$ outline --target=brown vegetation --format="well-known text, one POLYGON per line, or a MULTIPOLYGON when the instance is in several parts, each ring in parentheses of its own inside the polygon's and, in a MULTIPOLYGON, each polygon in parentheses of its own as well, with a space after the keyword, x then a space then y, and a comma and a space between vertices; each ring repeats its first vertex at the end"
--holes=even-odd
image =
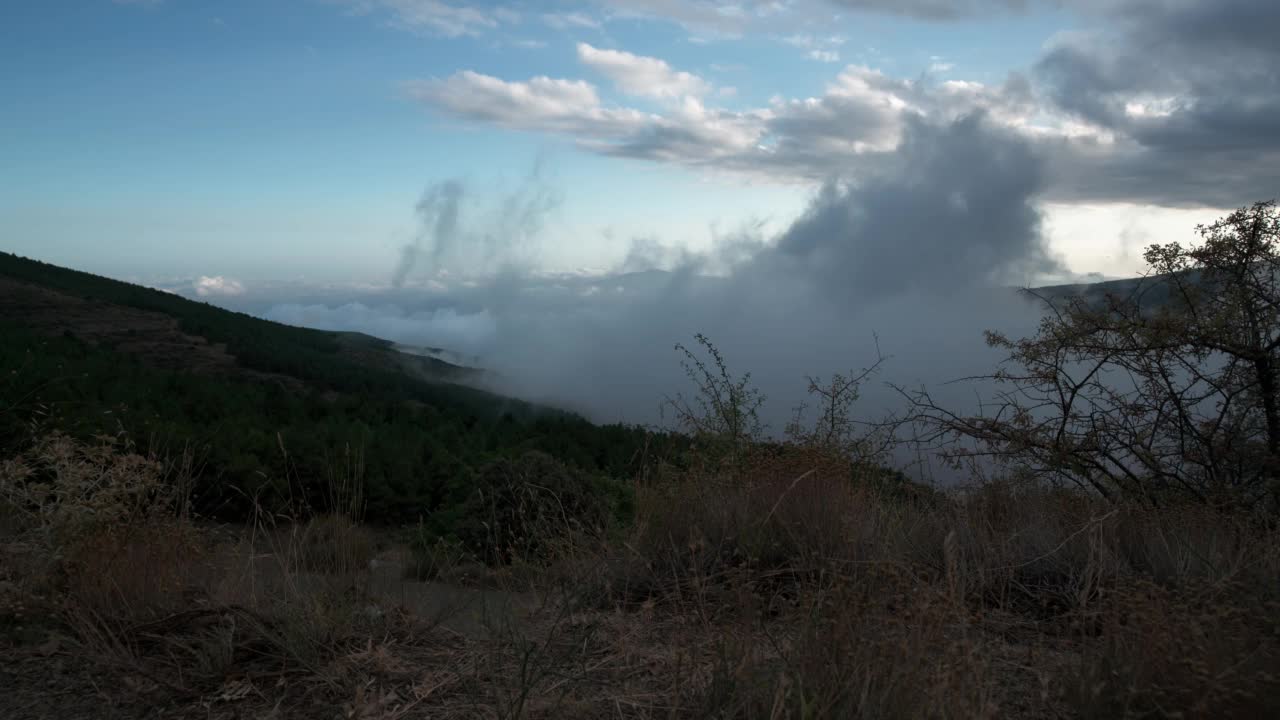
POLYGON ((1275 530, 1200 507, 1147 508, 1105 503, 1077 492, 1000 483, 926 503, 904 500, 848 478, 817 449, 761 459, 755 482, 718 483, 710 476, 651 472, 638 490, 636 524, 613 537, 571 527, 554 546, 485 576, 488 592, 399 579, 400 555, 373 552, 371 536, 341 514, 296 527, 265 522, 232 531, 199 526, 180 512, 180 468, 138 457, 113 440, 86 447, 56 435, 4 465, 5 552, 2 620, 6 661, 0 688, 7 717, 41 717, 52 708, 99 718, 161 707, 168 717, 720 717, 747 718, 895 717, 1266 717, 1280 709, 1280 540, 1275 530), (452 607, 432 606, 432 598, 452 593, 452 607))

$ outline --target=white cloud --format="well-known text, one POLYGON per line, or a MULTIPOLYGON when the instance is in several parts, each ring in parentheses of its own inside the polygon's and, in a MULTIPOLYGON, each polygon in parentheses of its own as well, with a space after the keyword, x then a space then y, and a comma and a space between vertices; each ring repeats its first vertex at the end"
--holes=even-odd
POLYGON ((690 29, 706 30, 734 34, 750 30, 773 29, 780 24, 798 28, 810 27, 837 19, 848 12, 893 15, 934 22, 953 21, 979 17, 993 17, 1024 12, 1031 6, 1051 7, 1069 5, 1088 7, 1121 0, 734 0, 594 0, 595 4, 603 6, 622 16, 666 20, 690 29))
POLYGON ((746 152, 760 140, 769 111, 738 113, 707 107, 691 95, 672 103, 665 114, 650 113, 631 108, 603 106, 593 84, 582 81, 537 77, 525 82, 511 82, 466 70, 443 80, 422 81, 410 84, 410 93, 438 110, 459 117, 522 130, 549 132, 571 138, 581 147, 604 154, 648 158, 688 164, 699 164, 746 152))
POLYGON ((691 73, 675 70, 666 62, 657 58, 636 55, 625 51, 600 49, 585 43, 577 43, 577 53, 579 60, 612 80, 619 90, 630 95, 667 99, 686 97, 700 97, 708 93, 713 87, 707 81, 691 73))
MULTIPOLYGON (((811 181, 833 176, 871 173, 892 162, 905 126, 912 118, 949 122, 973 112, 983 112, 998 125, 1032 139, 1050 142, 1070 137, 1085 143, 1107 140, 1096 128, 1048 114, 1035 102, 1025 80, 1015 76, 999 87, 955 79, 941 83, 893 78, 867 66, 847 66, 818 97, 788 99, 776 96, 767 107, 736 111, 714 107, 696 96, 671 97, 682 81, 642 80, 655 75, 670 80, 670 66, 634 62, 655 59, 613 52, 615 73, 635 94, 668 99, 661 113, 603 104, 594 86, 589 82, 540 76, 520 83, 464 70, 444 80, 421 81, 411 85, 412 94, 441 113, 521 130, 546 132, 569 138, 584 149, 608 155, 641 158, 702 168, 744 173, 782 182, 811 181), (644 72, 628 72, 636 64, 646 67, 644 72)), ((606 53, 584 45, 583 54, 606 53)))
MULTIPOLYGON (((948 122, 974 112, 1029 141, 1046 162, 1045 200, 1058 202, 1145 201, 1168 206, 1202 203, 1220 205, 1243 202, 1275 184, 1280 134, 1264 119, 1274 114, 1276 80, 1265 72, 1276 52, 1260 22, 1242 28, 1229 13, 1184 3, 1162 4, 1156 0, 1087 0, 1094 5, 1116 4, 1105 13, 1126 19, 1125 33, 1059 37, 1028 74, 1012 73, 1000 84, 959 78, 949 57, 931 56, 921 77, 893 77, 866 66, 847 66, 815 97, 778 97, 755 109, 728 109, 713 83, 656 58, 579 43, 578 59, 606 77, 625 95, 663 101, 658 111, 626 100, 606 104, 588 81, 542 77, 513 81, 468 72, 415 85, 415 94, 440 112, 508 127, 557 134, 595 152, 747 174, 781 182, 809 182, 833 176, 861 178, 892 165, 906 126, 914 121, 948 122), (1162 64, 1141 63, 1128 45, 1161 49, 1162 64), (1196 28, 1210 30, 1235 44, 1195 40, 1196 28), (1218 77, 1248 91, 1229 93, 1214 84, 1218 77), (1161 9, 1150 23, 1141 23, 1141 6, 1161 9), (1182 47, 1195 58, 1181 61, 1182 47)), ((788 31, 781 20, 772 31, 777 40, 801 49, 815 60, 837 62, 842 36, 788 31)), ((1276 16, 1276 6, 1256 0, 1230 0, 1231 6, 1263 19, 1276 16)), ((757 19, 759 4, 744 3, 727 17, 757 19)), ((623 2, 638 13, 640 4, 657 14, 668 3, 623 2)), ((694 3, 697 12, 715 10, 712 4, 694 3)), ((852 3, 847 6, 872 7, 876 2, 852 3)), ((799 3, 781 13, 800 13, 799 3)))
POLYGON ((1044 233, 1051 246, 1069 259, 1073 267, 1103 271, 1107 277, 1137 276, 1147 268, 1142 253, 1149 244, 1172 242, 1196 243, 1198 238, 1194 228, 1208 219, 1226 214, 1224 210, 1212 208, 1171 208, 1121 202, 1072 204, 1046 203, 1043 208, 1045 215, 1044 233))
POLYGON ((548 13, 543 15, 543 20, 548 26, 562 30, 575 28, 598 29, 602 26, 601 22, 595 18, 580 12, 570 12, 566 13, 548 13))
POLYGON ((365 14, 378 12, 390 15, 394 25, 408 30, 423 31, 448 37, 473 36, 500 26, 515 24, 521 21, 519 13, 504 7, 456 5, 440 0, 327 0, 348 7, 354 12, 365 14))
POLYGON ((707 31, 721 34, 736 35, 745 29, 753 19, 752 15, 742 11, 739 7, 720 0, 594 0, 595 4, 605 7, 612 15, 623 18, 661 19, 676 23, 692 31, 707 31))
POLYGON ((240 281, 222 276, 202 276, 192 283, 192 288, 199 297, 230 297, 243 295, 247 289, 240 281))
POLYGON ((794 34, 781 38, 782 42, 805 50, 805 57, 812 60, 828 63, 840 62, 840 54, 837 49, 847 41, 843 35, 816 36, 811 34, 794 34))
POLYGON ((419 99, 457 116, 487 121, 501 126, 602 137, 615 136, 628 133, 650 122, 652 118, 638 111, 602 107, 595 87, 586 81, 535 77, 526 82, 511 82, 471 71, 462 71, 442 80, 419 81, 409 84, 410 93, 419 99))
POLYGON ((841 35, 821 36, 817 36, 806 34, 794 34, 782 38, 783 42, 804 49, 821 48, 825 48, 843 45, 848 39, 841 35))

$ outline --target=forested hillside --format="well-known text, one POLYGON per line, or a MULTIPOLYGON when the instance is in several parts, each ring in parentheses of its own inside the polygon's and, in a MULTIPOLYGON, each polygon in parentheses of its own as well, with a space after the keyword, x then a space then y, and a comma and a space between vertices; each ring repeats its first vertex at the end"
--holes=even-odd
POLYGON ((246 510, 252 499, 324 505, 330 472, 359 457, 369 519, 388 522, 412 521, 425 516, 447 524, 451 510, 471 493, 471 477, 488 463, 531 450, 543 450, 568 465, 602 476, 622 477, 632 473, 643 447, 655 448, 672 439, 629 426, 595 426, 580 417, 449 382, 471 371, 433 359, 403 356, 381 340, 366 336, 292 328, 157 291, 3 254, 0 258, 0 359, 0 442, 5 454, 29 441, 32 434, 59 428, 80 436, 123 432, 144 451, 175 457, 192 451, 199 467, 196 501, 202 511, 234 516, 246 510))

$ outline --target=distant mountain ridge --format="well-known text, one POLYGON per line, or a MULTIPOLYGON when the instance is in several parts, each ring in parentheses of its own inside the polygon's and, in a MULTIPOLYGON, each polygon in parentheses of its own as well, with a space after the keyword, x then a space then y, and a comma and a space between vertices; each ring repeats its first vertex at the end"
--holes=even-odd
MULTIPOLYGON (((1102 302, 1109 296, 1120 298, 1132 298, 1141 302, 1142 307, 1146 310, 1162 307, 1169 303, 1173 286, 1168 281, 1171 276, 1163 275, 1149 275, 1103 281, 1099 282, 1055 285, 1035 288, 1025 291, 1047 301, 1058 301, 1076 297, 1095 305, 1102 302), (1140 290, 1140 298, 1135 296, 1140 290)), ((1190 285, 1196 284, 1200 276, 1198 270, 1188 270, 1182 275, 1190 285)))

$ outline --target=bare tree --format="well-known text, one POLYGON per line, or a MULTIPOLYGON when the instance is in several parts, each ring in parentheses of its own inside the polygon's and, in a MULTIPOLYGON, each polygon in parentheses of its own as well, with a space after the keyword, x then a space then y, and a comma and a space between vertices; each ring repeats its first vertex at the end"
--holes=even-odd
POLYGON ((815 399, 817 414, 811 425, 804 418, 810 406, 802 403, 796 409, 792 420, 784 431, 789 440, 800 445, 814 447, 854 461, 873 462, 879 459, 891 441, 891 437, 882 431, 882 424, 861 422, 852 417, 852 408, 860 396, 860 389, 863 383, 878 372, 885 361, 877 343, 877 358, 875 363, 861 370, 833 374, 829 380, 806 375, 809 395, 815 399))
POLYGON ((1048 309, 1035 335, 1016 340, 988 331, 987 343, 1008 352, 1007 361, 989 379, 999 388, 995 402, 970 416, 943 409, 924 391, 907 392, 917 420, 951 460, 990 458, 1013 464, 1037 476, 1069 481, 1114 499, 1137 498, 1155 505, 1181 497, 1216 505, 1277 509, 1280 498, 1280 415, 1277 404, 1277 371, 1280 367, 1280 217, 1273 202, 1259 202, 1198 230, 1203 242, 1190 247, 1176 243, 1150 246, 1144 255, 1151 272, 1121 292, 1092 296, 1040 297, 1048 309))
POLYGON ((663 406, 673 412, 680 429, 702 440, 724 445, 735 452, 747 444, 757 441, 763 436, 764 427, 759 418, 759 410, 766 398, 751 384, 750 372, 737 379, 730 373, 722 355, 707 337, 699 333, 694 338, 709 357, 709 364, 683 344, 676 344, 675 349, 684 355, 680 363, 698 391, 692 399, 681 394, 666 400, 663 406))

